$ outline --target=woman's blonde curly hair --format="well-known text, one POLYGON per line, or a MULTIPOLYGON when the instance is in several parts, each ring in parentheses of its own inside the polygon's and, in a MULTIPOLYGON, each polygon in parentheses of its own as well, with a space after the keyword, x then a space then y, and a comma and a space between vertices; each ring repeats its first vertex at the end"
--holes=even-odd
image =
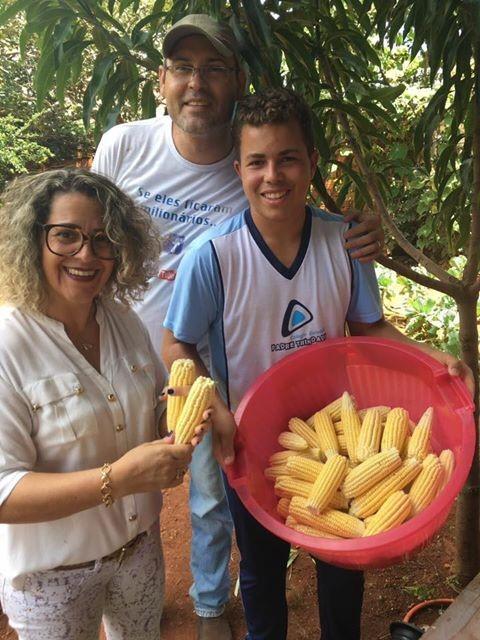
POLYGON ((140 299, 147 286, 148 280, 157 265, 160 252, 160 240, 149 215, 134 204, 132 200, 107 178, 83 169, 51 170, 40 174, 19 177, 10 183, 0 198, 0 305, 10 305, 29 311, 44 311, 46 304, 46 290, 41 263, 41 241, 43 233, 39 225, 47 223, 53 198, 59 194, 80 193, 98 201, 102 207, 106 234, 115 246, 118 254, 112 276, 102 292, 100 297, 115 299, 127 305, 132 301, 140 299))

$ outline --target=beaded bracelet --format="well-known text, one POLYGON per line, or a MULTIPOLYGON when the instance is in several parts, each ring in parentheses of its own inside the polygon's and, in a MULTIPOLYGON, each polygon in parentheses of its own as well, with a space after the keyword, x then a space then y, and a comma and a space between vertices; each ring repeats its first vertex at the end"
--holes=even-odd
POLYGON ((111 465, 105 462, 101 468, 101 480, 102 482, 100 491, 102 496, 102 501, 106 507, 110 507, 113 503, 114 499, 112 495, 112 491, 110 475, 111 471, 111 465))

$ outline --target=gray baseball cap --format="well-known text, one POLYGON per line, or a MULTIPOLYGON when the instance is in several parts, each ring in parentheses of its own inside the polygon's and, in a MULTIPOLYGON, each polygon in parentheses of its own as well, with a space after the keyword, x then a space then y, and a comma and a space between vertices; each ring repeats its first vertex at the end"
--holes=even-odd
POLYGON ((235 56, 238 60, 238 46, 233 31, 227 24, 218 22, 217 20, 206 14, 190 14, 173 24, 167 32, 163 41, 162 51, 165 58, 169 56, 179 40, 185 37, 193 35, 201 35, 207 38, 217 51, 224 57, 230 57, 235 56))

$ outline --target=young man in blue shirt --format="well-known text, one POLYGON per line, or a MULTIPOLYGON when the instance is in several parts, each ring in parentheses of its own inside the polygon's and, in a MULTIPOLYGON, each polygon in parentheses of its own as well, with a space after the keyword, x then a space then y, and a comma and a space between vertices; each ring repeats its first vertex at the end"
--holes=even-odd
MULTIPOLYGON (((294 349, 306 344, 344 335, 346 323, 352 335, 375 335, 411 342, 384 319, 373 266, 351 259, 343 241, 346 225, 342 218, 304 204, 319 156, 314 148, 310 112, 305 102, 296 93, 283 89, 245 98, 238 105, 234 127, 234 137, 239 157, 235 164, 250 207, 193 243, 181 262, 165 323, 163 355, 166 364, 177 358, 194 358, 200 375, 208 372, 197 351, 197 345, 207 338, 210 350, 210 373, 218 382, 221 395, 213 415, 214 433, 235 432, 232 414, 245 391, 259 375, 294 349)), ((248 640, 285 640, 287 632, 287 609, 285 595, 285 579, 289 545, 266 530, 246 511, 235 492, 227 486, 227 495, 235 526, 237 542, 241 554, 240 581, 248 631, 248 640)), ((363 591, 363 573, 337 568, 316 560, 322 640, 359 640, 363 591)), ((424 345, 418 346, 449 366, 452 373, 466 375, 466 369, 458 360, 424 345)))

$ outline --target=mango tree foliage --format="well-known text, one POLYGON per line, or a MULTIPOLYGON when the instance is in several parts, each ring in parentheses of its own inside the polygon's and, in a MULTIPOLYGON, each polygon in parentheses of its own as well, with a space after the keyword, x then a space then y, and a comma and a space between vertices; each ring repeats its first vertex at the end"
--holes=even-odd
MULTIPOLYGON (((450 296, 455 301, 460 317, 460 347, 462 356, 474 372, 478 399, 478 358, 477 305, 480 282, 478 276, 480 241, 480 157, 479 70, 480 2, 473 0, 186 0, 141 2, 132 0, 7 0, 0 15, 0 25, 22 11, 27 24, 20 34, 21 47, 35 37, 41 53, 35 80, 39 105, 51 91, 61 100, 67 87, 81 76, 83 55, 94 56, 94 65, 82 100, 85 127, 94 116, 97 133, 115 123, 126 101, 135 109, 139 104, 144 118, 155 114, 156 72, 162 61, 159 44, 166 28, 187 13, 205 12, 230 21, 239 41, 253 89, 286 84, 302 92, 314 110, 315 140, 321 156, 313 196, 319 196, 330 210, 339 212, 346 201, 380 214, 389 238, 389 254, 381 262, 417 283, 450 296), (391 65, 404 56, 404 71, 393 78, 391 65), (449 272, 450 261, 463 256, 461 272, 449 272), (417 83, 422 94, 408 97, 405 87, 417 83)), ((480 568, 479 538, 478 463, 477 458, 458 507, 458 569, 462 579, 473 577, 480 568)))

